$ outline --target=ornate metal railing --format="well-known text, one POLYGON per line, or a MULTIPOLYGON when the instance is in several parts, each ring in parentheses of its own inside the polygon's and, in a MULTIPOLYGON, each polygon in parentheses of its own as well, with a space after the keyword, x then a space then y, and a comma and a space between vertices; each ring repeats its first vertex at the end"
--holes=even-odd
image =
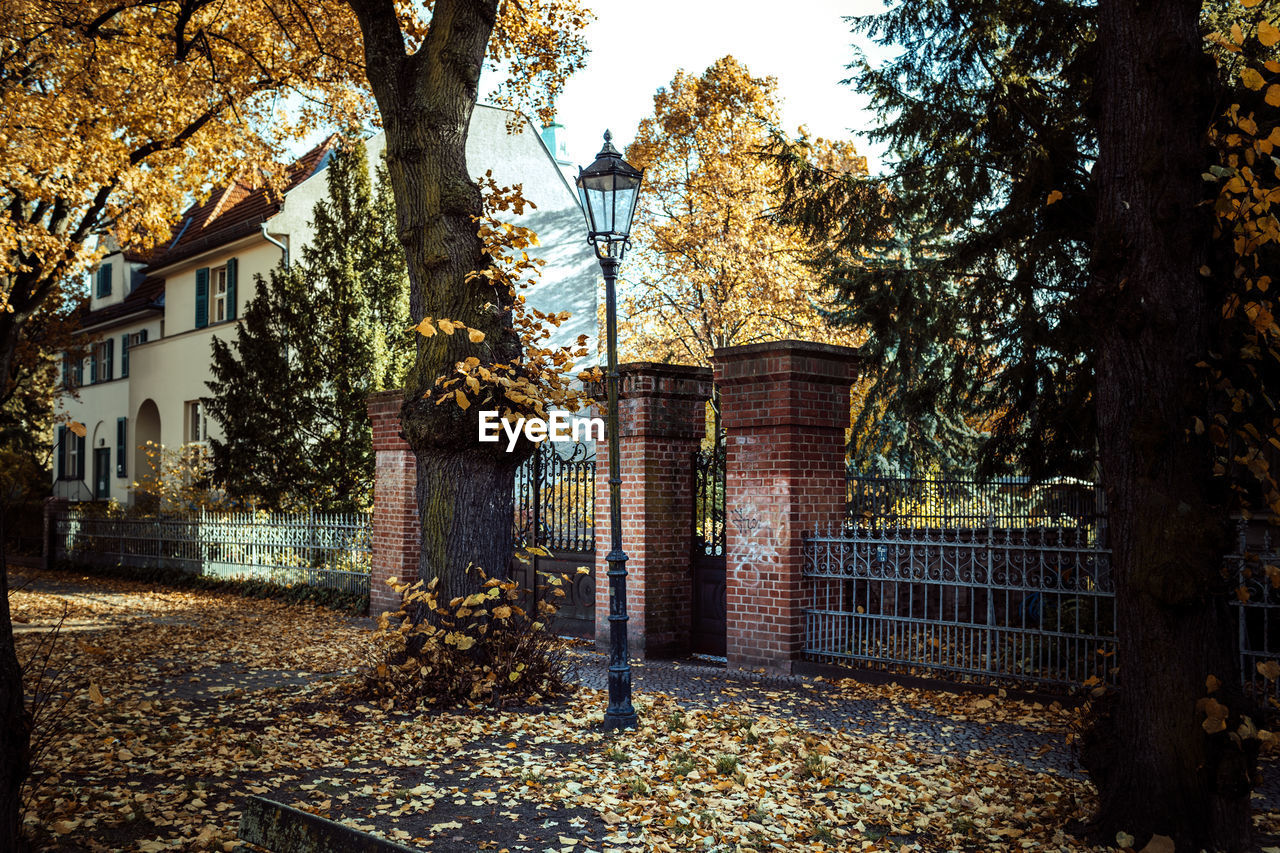
POLYGON ((693 501, 694 510, 693 527, 695 555, 700 552, 706 556, 721 556, 725 555, 726 535, 726 482, 725 447, 721 444, 707 450, 698 450, 693 453, 691 461, 694 474, 693 486, 694 490, 693 501))
POLYGON ((891 478, 862 476, 850 468, 846 476, 846 523, 851 526, 872 527, 898 526, 948 529, 998 527, 1014 529, 1032 527, 1060 527, 1085 528, 1093 531, 1097 541, 1105 542, 1106 503, 1101 488, 1088 482, 1065 478, 1040 484, 1012 479, 985 481, 933 478, 891 478))
POLYGON ((1079 684, 1091 678, 1114 683, 1115 609, 1108 551, 1098 548, 1089 531, 1076 527, 1005 528, 995 527, 960 529, 854 526, 841 532, 813 537, 806 541, 803 573, 805 584, 804 653, 816 660, 857 662, 860 666, 947 673, 1063 685, 1079 684))
POLYGON ((583 443, 570 444, 546 441, 540 444, 534 454, 521 465, 516 474, 514 536, 517 546, 538 545, 554 552, 565 551, 582 552, 594 550, 595 445, 583 443))
POLYGON ((371 558, 369 514, 297 514, 201 511, 166 515, 114 514, 71 507, 54 517, 55 559, 94 564, 116 564, 128 567, 173 568, 209 576, 264 580, 283 585, 307 584, 368 595, 371 558))

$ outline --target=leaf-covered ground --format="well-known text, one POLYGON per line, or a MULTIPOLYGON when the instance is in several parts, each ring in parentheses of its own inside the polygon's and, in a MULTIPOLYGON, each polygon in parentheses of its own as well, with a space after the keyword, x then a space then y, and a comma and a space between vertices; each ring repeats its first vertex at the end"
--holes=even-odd
MULTIPOLYGON (((908 850, 1088 850, 1066 830, 1087 815, 1093 792, 1087 781, 1052 759, 1068 731, 1070 712, 1039 702, 849 683, 777 688, 665 670, 681 689, 636 694, 641 728, 615 736, 599 731, 606 696, 590 687, 547 709, 502 712, 391 714, 349 698, 343 683, 363 659, 369 624, 314 607, 199 592, 148 589, 137 583, 18 569, 11 598, 22 652, 31 653, 43 632, 67 610, 63 639, 53 661, 68 701, 60 716, 64 729, 45 755, 27 822, 40 848, 51 850, 232 850, 243 797, 257 793, 429 851, 908 850)), ((599 681, 596 655, 582 655, 584 682, 599 681)), ((1259 814, 1259 824, 1274 832, 1275 814, 1259 814)))

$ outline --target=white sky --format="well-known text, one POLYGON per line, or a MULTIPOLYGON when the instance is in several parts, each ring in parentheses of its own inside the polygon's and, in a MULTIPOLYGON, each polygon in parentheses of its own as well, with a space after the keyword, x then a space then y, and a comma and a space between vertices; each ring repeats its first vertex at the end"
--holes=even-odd
POLYGON ((718 58, 731 53, 755 75, 777 77, 785 124, 790 133, 803 123, 813 135, 840 139, 853 138, 860 154, 868 155, 871 172, 877 173, 882 154, 856 135, 871 123, 866 99, 839 82, 850 74, 845 68, 853 58, 852 35, 842 17, 879 12, 883 5, 877 0, 790 0, 781 6, 759 0, 648 0, 642 3, 619 0, 583 0, 597 17, 587 31, 591 51, 585 67, 570 80, 557 105, 570 159, 577 165, 589 165, 600 148, 604 129, 609 128, 620 151, 631 142, 641 120, 652 112, 654 92, 671 81, 678 68, 698 76, 718 58))

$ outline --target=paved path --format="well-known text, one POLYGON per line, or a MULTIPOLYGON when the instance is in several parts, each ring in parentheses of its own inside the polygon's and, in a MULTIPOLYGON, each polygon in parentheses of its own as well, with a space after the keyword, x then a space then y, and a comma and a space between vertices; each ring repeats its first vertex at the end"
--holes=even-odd
MULTIPOLYGON (((797 718, 817 731, 842 728, 899 738, 905 748, 927 750, 939 755, 962 756, 981 751, 1037 770, 1081 778, 1083 772, 1060 730, 1038 731, 1016 723, 960 721, 900 702, 850 697, 828 681, 800 676, 773 676, 725 669, 709 662, 691 661, 639 661, 632 666, 633 691, 666 693, 688 708, 717 709, 730 702, 745 706, 750 712, 797 718)), ((221 667, 194 671, 175 692, 175 697, 197 702, 215 700, 222 691, 237 689, 254 692, 270 689, 286 689, 315 678, 310 674, 287 671, 233 672, 221 667)), ((80 631, 115 628, 127 614, 123 602, 115 603, 116 595, 78 581, 40 581, 32 582, 30 589, 112 606, 112 616, 93 624, 75 625, 80 631)), ((573 651, 578 663, 578 680, 584 685, 607 691, 608 655, 580 646, 573 651)), ((1254 792, 1257 806, 1280 811, 1280 763, 1269 759, 1263 763, 1263 784, 1254 792)), ((372 619, 352 618, 352 625, 373 629, 372 619)), ((47 630, 47 625, 15 625, 16 630, 47 630)), ((157 614, 156 621, 185 622, 184 618, 157 614)))

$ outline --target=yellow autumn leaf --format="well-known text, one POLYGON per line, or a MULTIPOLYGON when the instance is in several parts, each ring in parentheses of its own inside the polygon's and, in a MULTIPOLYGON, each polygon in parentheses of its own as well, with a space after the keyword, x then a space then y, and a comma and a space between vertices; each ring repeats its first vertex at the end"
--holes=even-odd
POLYGON ((71 421, 68 427, 72 433, 81 438, 86 437, 87 431, 85 425, 77 421, 71 421))
POLYGON ((1264 79, 1258 71, 1252 68, 1245 67, 1240 73, 1241 82, 1249 89, 1255 91, 1261 89, 1265 83, 1264 79))
POLYGON ((475 639, 469 636, 461 635, 457 637, 456 648, 460 651, 466 651, 475 645, 475 639))
POLYGON ((1048 195, 1046 204, 1051 205, 1059 201, 1063 198, 1063 193, 1059 190, 1053 190, 1048 195))
POLYGON ((105 698, 96 684, 91 684, 88 690, 88 696, 91 701, 96 704, 102 704, 105 702, 105 698))
POLYGON ((1211 674, 1206 679, 1206 688, 1208 693, 1215 693, 1221 686, 1221 681, 1215 676, 1211 674))
POLYGON ((466 396, 461 389, 454 391, 454 397, 458 406, 464 410, 468 409, 472 403, 470 401, 466 396))
POLYGON ((414 328, 418 333, 425 337, 432 337, 436 332, 435 326, 432 323, 432 318, 428 316, 423 318, 414 328))
POLYGON ((492 615, 496 618, 502 619, 509 618, 512 612, 510 606, 502 605, 493 608, 492 615))
POLYGON ((468 337, 472 343, 478 343, 485 340, 485 333, 479 330, 473 328, 468 330, 468 337))
POLYGON ((452 335, 456 329, 458 324, 450 320, 442 318, 436 322, 440 330, 447 334, 452 335))
POLYGON ((1258 662, 1256 666, 1258 672, 1262 675, 1269 681, 1274 681, 1280 677, 1280 664, 1273 660, 1258 662))
POLYGON ((1280 40, 1280 28, 1266 21, 1261 21, 1258 26, 1258 30, 1257 34, 1259 42, 1266 47, 1271 47, 1276 45, 1280 40))
POLYGON ((1268 105, 1273 106, 1280 106, 1280 84, 1271 84, 1268 88, 1265 94, 1265 100, 1268 105))

